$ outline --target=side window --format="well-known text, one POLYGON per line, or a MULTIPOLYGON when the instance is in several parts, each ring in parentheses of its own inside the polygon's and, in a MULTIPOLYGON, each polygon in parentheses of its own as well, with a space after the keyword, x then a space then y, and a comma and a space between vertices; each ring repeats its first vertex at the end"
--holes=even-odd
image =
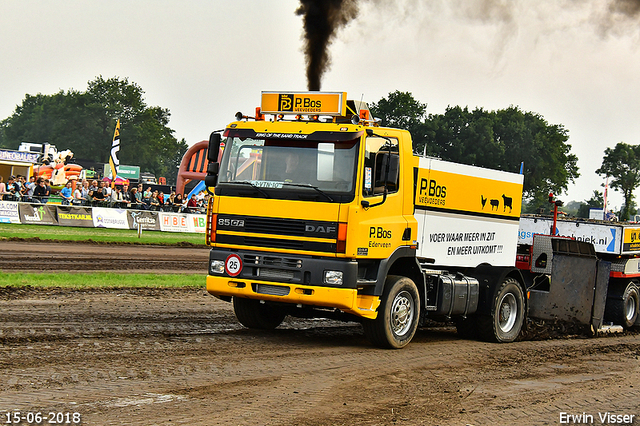
POLYGON ((393 193, 398 191, 399 183, 399 152, 397 139, 393 138, 383 138, 372 136, 366 139, 365 151, 363 195, 368 196, 373 196, 383 194, 386 185, 387 193, 393 193))

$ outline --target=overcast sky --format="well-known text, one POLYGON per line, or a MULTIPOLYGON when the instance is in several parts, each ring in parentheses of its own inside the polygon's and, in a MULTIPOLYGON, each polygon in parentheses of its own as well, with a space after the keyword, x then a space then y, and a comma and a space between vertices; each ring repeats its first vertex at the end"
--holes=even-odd
MULTIPOLYGON (((578 157, 581 176, 561 198, 566 201, 588 199, 604 180, 594 173, 601 164, 604 150, 620 142, 640 144, 640 16, 627 17, 612 10, 610 0, 431 0, 362 0, 358 17, 340 32, 331 47, 332 65, 322 80, 322 91, 346 91, 350 98, 377 101, 396 90, 411 92, 417 100, 428 104, 428 113, 441 114, 449 104, 497 110, 512 105, 541 114, 550 124, 562 124, 569 132, 572 150, 578 157)), ((0 120, 11 115, 27 94, 53 94, 62 89, 86 90, 88 82, 98 76, 127 78, 144 88, 146 104, 170 109, 175 136, 191 144, 208 138, 210 132, 224 127, 238 111, 253 113, 263 90, 301 91, 307 89, 302 41, 302 18, 294 14, 299 0, 187 0, 113 0, 109 1, 75 0, 56 1, 2 0, 0 7, 0 120)), ((622 197, 614 192, 610 200, 619 208, 622 197)), ((128 143, 123 133, 122 144, 128 143)))

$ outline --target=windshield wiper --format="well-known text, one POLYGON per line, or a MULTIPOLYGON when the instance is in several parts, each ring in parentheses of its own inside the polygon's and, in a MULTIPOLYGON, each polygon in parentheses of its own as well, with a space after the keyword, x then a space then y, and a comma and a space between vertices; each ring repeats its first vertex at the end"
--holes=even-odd
POLYGON ((334 202, 334 199, 320 189, 316 186, 309 184, 300 183, 296 183, 284 182, 283 185, 299 187, 309 188, 313 189, 328 199, 330 202, 334 202))
POLYGON ((222 182, 225 184, 233 184, 244 185, 248 185, 254 188, 259 192, 266 198, 270 198, 269 194, 260 187, 248 181, 229 181, 227 182, 222 182))

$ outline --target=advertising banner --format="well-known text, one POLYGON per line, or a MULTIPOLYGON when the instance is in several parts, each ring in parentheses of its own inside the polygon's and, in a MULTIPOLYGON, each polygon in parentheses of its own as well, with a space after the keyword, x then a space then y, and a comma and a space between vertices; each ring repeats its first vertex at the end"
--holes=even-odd
MULTIPOLYGON (((556 236, 572 238, 581 241, 585 241, 593 244, 596 252, 603 253, 620 254, 621 238, 621 225, 612 224, 566 221, 558 220, 556 224, 556 236)), ((553 218, 532 217, 522 217, 520 221, 518 239, 518 243, 532 245, 535 234, 549 235, 553 224, 553 218)), ((628 235, 630 240, 630 235, 625 228, 625 240, 628 235)))
POLYGON ((183 213, 174 213, 160 212, 161 226, 161 230, 171 232, 189 232, 189 226, 188 215, 183 213))
POLYGON ((17 223, 17 224, 21 223, 20 218, 19 210, 17 202, 7 201, 0 201, 0 223, 17 223))
POLYGON ((188 214, 188 226, 189 232, 198 233, 206 233, 206 215, 198 214, 188 214))
POLYGON ((126 229, 130 229, 127 214, 127 210, 112 208, 93 207, 93 223, 94 227, 105 228, 126 229))
POLYGON ((129 229, 138 229, 138 225, 140 224, 143 230, 161 231, 159 213, 155 211, 129 210, 128 215, 129 229))
POLYGON ((56 206, 52 205, 19 203, 20 220, 22 224, 57 225, 56 206))
POLYGON ((456 215, 449 213, 430 212, 426 215, 424 210, 417 210, 415 216, 418 221, 419 243, 419 249, 418 256, 434 258, 436 265, 445 265, 465 267, 475 267, 481 264, 490 264, 496 266, 514 266, 517 245, 518 221, 496 219, 492 220, 465 215, 456 215))
POLYGON ((87 227, 93 227, 92 209, 90 207, 72 206, 57 206, 56 208, 57 212, 58 224, 62 226, 87 227))
POLYGON ((417 180, 417 189, 414 200, 416 207, 428 210, 463 212, 470 213, 476 216, 518 219, 520 217, 523 180, 523 175, 465 165, 450 163, 436 159, 420 158, 417 180))

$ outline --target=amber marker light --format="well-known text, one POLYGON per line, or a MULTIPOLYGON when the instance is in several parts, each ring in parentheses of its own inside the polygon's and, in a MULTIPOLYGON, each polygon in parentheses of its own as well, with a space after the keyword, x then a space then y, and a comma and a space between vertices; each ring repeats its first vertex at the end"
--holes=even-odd
POLYGON ((338 226, 338 235, 336 251, 339 253, 345 253, 346 251, 346 247, 347 227, 347 223, 339 223, 338 226))

